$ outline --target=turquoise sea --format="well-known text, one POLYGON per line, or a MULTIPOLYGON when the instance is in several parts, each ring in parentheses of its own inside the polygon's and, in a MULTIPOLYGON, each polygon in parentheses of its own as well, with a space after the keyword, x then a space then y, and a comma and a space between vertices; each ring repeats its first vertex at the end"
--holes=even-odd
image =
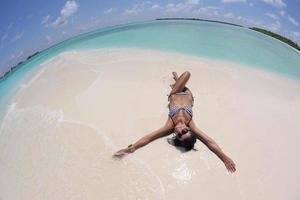
POLYGON ((246 28, 212 22, 198 21, 193 21, 174 20, 170 21, 154 21, 122 25, 104 28, 77 36, 55 45, 43 51, 29 60, 18 66, 16 70, 4 80, 0 82, 0 122, 10 103, 10 99, 20 87, 17 86, 23 78, 33 69, 45 61, 63 52, 71 50, 122 47, 130 47, 157 50, 168 51, 234 62, 279 73, 295 79, 300 79, 300 53, 287 45, 277 40, 263 34, 250 30, 246 28))

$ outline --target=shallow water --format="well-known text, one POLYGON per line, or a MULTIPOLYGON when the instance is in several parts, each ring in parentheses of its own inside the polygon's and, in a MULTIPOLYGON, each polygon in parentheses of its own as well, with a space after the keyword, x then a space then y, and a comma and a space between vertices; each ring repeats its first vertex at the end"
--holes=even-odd
MULTIPOLYGON (((31 69, 59 54, 66 51, 80 49, 92 49, 116 47, 131 47, 176 52, 210 58, 219 59, 240 63, 281 73, 297 79, 300 79, 300 53, 294 49, 270 37, 245 28, 211 22, 193 21, 154 21, 150 22, 116 26, 105 28, 78 36, 65 41, 43 51, 33 58, 23 64, 11 75, 4 81, 0 82, 0 105, 1 111, 3 105, 8 105, 8 99, 11 95, 9 93, 15 90, 18 83, 31 69)), ((0 118, 4 115, 0 113, 0 118)))

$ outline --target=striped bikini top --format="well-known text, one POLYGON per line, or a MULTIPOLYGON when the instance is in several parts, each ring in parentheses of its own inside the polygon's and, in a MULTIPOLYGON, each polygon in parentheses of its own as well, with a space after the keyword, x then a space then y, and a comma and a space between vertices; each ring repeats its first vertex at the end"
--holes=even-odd
POLYGON ((187 105, 183 107, 180 108, 180 107, 176 105, 174 106, 170 106, 169 109, 169 116, 173 123, 174 127, 175 127, 176 124, 175 123, 173 119, 173 118, 180 110, 184 110, 190 117, 190 119, 188 123, 186 124, 189 124, 192 119, 193 114, 192 109, 191 107, 187 105))
POLYGON ((180 108, 180 107, 176 105, 174 106, 170 106, 169 109, 169 117, 171 118, 177 114, 180 110, 184 110, 192 119, 193 113, 192 109, 191 107, 187 105, 183 107, 180 108))

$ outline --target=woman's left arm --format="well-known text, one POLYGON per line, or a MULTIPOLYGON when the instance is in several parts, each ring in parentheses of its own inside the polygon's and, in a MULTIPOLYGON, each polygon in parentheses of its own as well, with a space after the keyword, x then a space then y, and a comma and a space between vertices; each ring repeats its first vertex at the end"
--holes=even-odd
POLYGON ((191 131, 195 133, 196 134, 198 139, 202 142, 213 152, 222 160, 226 167, 229 172, 234 172, 236 171, 235 164, 232 159, 225 154, 215 141, 199 129, 197 127, 193 120, 191 120, 190 125, 189 123, 191 131))
POLYGON ((167 135, 170 134, 173 127, 173 125, 170 119, 168 119, 165 125, 160 128, 157 130, 143 137, 133 144, 130 145, 126 148, 122 149, 118 151, 114 154, 114 157, 121 158, 125 156, 125 155, 129 153, 133 153, 136 150, 148 144, 156 139, 167 135))

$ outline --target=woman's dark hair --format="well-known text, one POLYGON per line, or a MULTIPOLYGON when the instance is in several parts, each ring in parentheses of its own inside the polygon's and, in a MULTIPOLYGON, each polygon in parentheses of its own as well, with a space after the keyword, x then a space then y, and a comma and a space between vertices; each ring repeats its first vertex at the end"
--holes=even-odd
POLYGON ((192 132, 190 132, 191 135, 192 136, 182 141, 180 140, 176 137, 173 139, 174 145, 175 146, 179 146, 184 147, 186 151, 189 151, 194 148, 194 144, 196 143, 196 138, 197 140, 196 134, 192 132))

